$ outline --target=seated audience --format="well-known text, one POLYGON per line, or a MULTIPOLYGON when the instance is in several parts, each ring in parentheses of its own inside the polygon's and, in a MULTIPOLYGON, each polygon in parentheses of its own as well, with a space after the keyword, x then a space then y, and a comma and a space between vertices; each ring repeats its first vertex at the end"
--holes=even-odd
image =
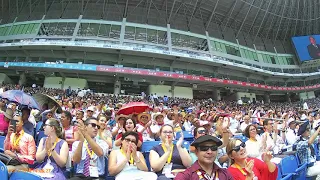
POLYGON ((235 180, 252 180, 256 179, 261 180, 276 180, 278 172, 278 169, 276 165, 270 161, 272 158, 272 153, 268 152, 263 153, 262 157, 262 161, 256 158, 248 158, 246 148, 246 144, 240 140, 238 139, 231 139, 228 144, 226 148, 228 155, 231 160, 231 164, 228 170, 232 175, 235 180))
POLYGON ((177 143, 175 145, 173 144, 174 134, 174 128, 170 125, 167 124, 162 126, 160 130, 161 144, 154 147, 153 148, 150 152, 150 154, 149 158, 151 167, 156 174, 157 172, 158 178, 159 179, 169 179, 174 177, 172 174, 172 170, 179 169, 185 169, 191 165, 192 164, 192 160, 188 153, 186 149, 182 147, 183 140, 183 136, 181 136, 177 143))
POLYGON ((104 115, 99 115, 98 118, 98 122, 100 126, 100 128, 98 132, 97 138, 98 138, 105 141, 108 145, 110 150, 111 148, 112 150, 112 135, 110 130, 108 129, 107 128, 108 121, 106 116, 104 115))
POLYGON ((13 110, 11 108, 7 108, 6 111, 1 114, 0 115, 0 134, 4 136, 7 134, 8 129, 10 121, 11 119, 12 121, 14 113, 13 110))
POLYGON ((143 141, 154 141, 154 137, 152 132, 150 128, 150 127, 152 123, 151 119, 151 115, 148 113, 147 113, 143 112, 145 113, 141 113, 137 116, 138 124, 136 125, 137 127, 137 132, 138 132, 142 133, 143 141))
MULTIPOLYGON (((122 136, 125 132, 129 132, 133 131, 136 132, 137 126, 136 127, 136 122, 134 120, 130 119, 126 119, 123 125, 123 130, 122 128, 121 133, 118 134, 116 138, 115 145, 116 146, 120 146, 122 142, 122 136)), ((138 141, 137 145, 139 149, 140 148, 142 144, 143 139, 142 137, 142 133, 139 133, 138 131, 138 141)))
POLYGON ((288 127, 287 130, 285 137, 286 135, 286 142, 289 144, 287 145, 292 145, 299 139, 296 132, 296 125, 297 125, 294 119, 295 118, 289 118, 288 122, 287 123, 288 127))
POLYGON ((4 153, 9 156, 13 158, 16 158, 20 163, 21 161, 21 165, 12 166, 12 165, 7 166, 8 170, 11 174, 14 170, 24 170, 24 171, 28 169, 28 164, 33 164, 35 159, 36 151, 36 145, 34 139, 31 135, 24 132, 23 128, 23 124, 22 117, 20 116, 16 116, 10 121, 15 121, 16 125, 16 128, 14 132, 14 126, 12 125, 9 126, 8 133, 4 141, 4 153))
POLYGON ((307 163, 308 165, 307 173, 307 177, 310 177, 320 175, 320 162, 316 161, 315 152, 313 146, 314 141, 320 137, 318 137, 320 130, 320 128, 316 128, 318 129, 312 134, 311 134, 310 124, 308 121, 299 126, 298 135, 300 138, 296 144, 296 148, 298 156, 302 164, 303 163, 307 163))
POLYGON ((77 164, 76 172, 75 176, 70 179, 73 180, 78 180, 85 179, 83 180, 96 179, 105 179, 104 174, 105 176, 105 157, 108 151, 108 144, 104 141, 97 138, 96 137, 100 128, 98 121, 94 118, 90 118, 83 122, 82 120, 78 120, 77 126, 79 135, 79 141, 74 141, 72 148, 72 159, 75 165, 77 164))
POLYGON ((178 174, 175 178, 175 180, 196 180, 211 179, 232 180, 233 178, 231 174, 225 169, 219 167, 215 162, 218 147, 222 145, 222 142, 217 138, 210 135, 203 135, 195 140, 191 145, 195 147, 195 153, 198 159, 192 166, 188 168, 183 172, 178 173, 178 174))
POLYGON ((70 112, 68 111, 63 111, 61 115, 61 123, 64 130, 65 139, 68 144, 69 148, 69 151, 73 150, 72 149, 72 144, 76 141, 78 140, 78 136, 79 136, 77 132, 75 131, 77 131, 76 127, 71 125, 72 117, 70 112))
POLYGON ((122 135, 121 148, 118 150, 113 150, 109 157, 109 162, 108 166, 109 174, 113 176, 116 176, 115 179, 118 180, 130 179, 135 180, 157 180, 157 175, 152 172, 147 172, 148 170, 143 154, 141 152, 137 151, 138 135, 135 131, 128 131, 122 135))
POLYGON ((262 153, 266 151, 266 138, 267 137, 263 136, 264 138, 261 139, 257 133, 257 129, 255 125, 251 124, 247 126, 244 132, 244 136, 245 136, 249 139, 244 143, 246 144, 247 154, 248 157, 257 158, 261 158, 262 153))
POLYGON ((34 117, 30 114, 31 112, 31 111, 28 107, 24 107, 22 108, 22 112, 23 128, 24 132, 30 134, 32 136, 34 136, 34 128, 36 124, 34 117))
POLYGON ((62 180, 66 179, 63 172, 65 168, 69 154, 68 147, 68 143, 64 139, 63 131, 61 127, 59 122, 55 119, 51 118, 52 119, 48 119, 44 125, 44 132, 47 137, 45 137, 40 140, 39 147, 37 148, 36 159, 39 164, 36 167, 34 171, 45 179, 57 179, 62 180))

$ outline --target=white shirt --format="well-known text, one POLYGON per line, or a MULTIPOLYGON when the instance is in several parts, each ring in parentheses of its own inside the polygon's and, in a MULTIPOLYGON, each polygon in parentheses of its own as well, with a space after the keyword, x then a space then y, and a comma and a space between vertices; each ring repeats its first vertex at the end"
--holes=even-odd
POLYGON ((231 131, 233 132, 231 133, 235 133, 237 130, 239 126, 239 121, 234 118, 230 117, 230 126, 229 126, 231 131))
POLYGON ((146 128, 143 132, 142 130, 144 129, 144 126, 140 124, 135 125, 137 126, 137 131, 141 133, 142 133, 143 141, 143 142, 148 141, 154 141, 154 140, 151 136, 150 138, 150 134, 149 134, 147 129, 146 128))
POLYGON ((251 124, 250 121, 247 125, 244 121, 242 124, 241 122, 240 128, 243 133, 244 131, 245 130, 247 126, 251 124))
POLYGON ((289 128, 288 129, 286 133, 286 140, 288 144, 289 145, 293 145, 298 139, 298 137, 294 131, 295 130, 293 130, 289 128))
POLYGON ((251 140, 249 138, 249 140, 245 142, 246 146, 247 153, 248 157, 261 158, 262 150, 262 145, 261 140, 257 134, 257 138, 256 136, 257 141, 251 140))
POLYGON ((240 105, 244 104, 243 103, 241 99, 239 99, 237 103, 240 105))
POLYGON ((309 109, 307 104, 306 101, 303 105, 303 109, 305 110, 309 109))

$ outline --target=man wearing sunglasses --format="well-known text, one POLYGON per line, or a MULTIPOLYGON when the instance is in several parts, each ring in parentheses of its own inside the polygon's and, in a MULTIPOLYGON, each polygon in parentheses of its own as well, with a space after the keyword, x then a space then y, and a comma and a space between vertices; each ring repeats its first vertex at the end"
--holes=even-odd
POLYGON ((76 175, 70 180, 77 180, 84 179, 82 180, 101 179, 105 179, 102 177, 105 173, 105 160, 104 156, 108 153, 108 147, 107 143, 103 140, 96 138, 98 131, 100 127, 96 118, 89 118, 84 122, 81 120, 77 120, 77 124, 79 136, 79 141, 75 141, 72 146, 72 158, 74 163, 77 164, 76 175))
POLYGON ((175 180, 211 180, 209 179, 217 180, 215 179, 224 180, 233 180, 233 178, 229 172, 225 169, 221 168, 214 162, 216 158, 217 154, 217 151, 218 147, 222 145, 222 141, 215 137, 210 135, 203 135, 195 140, 195 141, 190 145, 195 147, 196 148, 195 153, 198 158, 198 160, 190 167, 183 172, 179 173, 176 177, 175 180))

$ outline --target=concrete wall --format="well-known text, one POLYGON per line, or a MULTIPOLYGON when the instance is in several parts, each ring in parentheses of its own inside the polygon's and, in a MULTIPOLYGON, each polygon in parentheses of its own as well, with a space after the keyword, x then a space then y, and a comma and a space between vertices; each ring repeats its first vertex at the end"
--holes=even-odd
POLYGON ((86 79, 70 78, 65 78, 65 80, 63 84, 63 89, 67 89, 70 85, 71 89, 78 89, 78 87, 81 89, 83 89, 89 86, 88 85, 88 84, 86 79))
POLYGON ((254 98, 256 101, 256 94, 254 93, 238 92, 236 94, 237 99, 235 100, 238 100, 242 98, 246 98, 244 97, 250 98, 250 100, 252 103, 254 98))
POLYGON ((13 82, 6 74, 2 73, 0 73, 0 84, 3 83, 9 84, 13 84, 13 82))
POLYGON ((174 98, 175 97, 184 98, 193 99, 193 89, 190 87, 177 87, 179 86, 174 87, 173 91, 172 93, 171 86, 161 85, 149 85, 148 89, 148 93, 151 95, 156 93, 158 97, 162 97, 166 95, 166 96, 171 97, 172 97, 172 94, 174 98))
POLYGON ((63 85, 63 78, 61 77, 45 77, 44 86, 46 88, 57 88, 61 89, 63 85))
POLYGON ((299 93, 300 100, 310 99, 315 98, 315 94, 314 91, 309 91, 311 92, 303 92, 299 93))

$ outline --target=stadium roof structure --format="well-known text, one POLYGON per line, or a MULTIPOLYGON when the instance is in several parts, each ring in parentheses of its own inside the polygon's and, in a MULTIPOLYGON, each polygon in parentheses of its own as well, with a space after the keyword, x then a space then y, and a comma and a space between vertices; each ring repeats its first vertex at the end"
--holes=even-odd
POLYGON ((45 19, 70 18, 77 18, 81 13, 85 18, 111 20, 121 21, 123 17, 126 17, 128 22, 132 22, 162 26, 170 24, 172 28, 199 33, 203 33, 208 30, 216 28, 224 31, 230 27, 237 38, 242 32, 250 35, 254 42, 257 37, 268 38, 274 40, 285 40, 293 36, 315 34, 319 33, 320 1, 316 0, 18 0, 14 1, 10 0, 1 0, 0 7, 0 20, 1 24, 9 23, 14 21, 22 21, 40 19, 45 15, 45 19))

